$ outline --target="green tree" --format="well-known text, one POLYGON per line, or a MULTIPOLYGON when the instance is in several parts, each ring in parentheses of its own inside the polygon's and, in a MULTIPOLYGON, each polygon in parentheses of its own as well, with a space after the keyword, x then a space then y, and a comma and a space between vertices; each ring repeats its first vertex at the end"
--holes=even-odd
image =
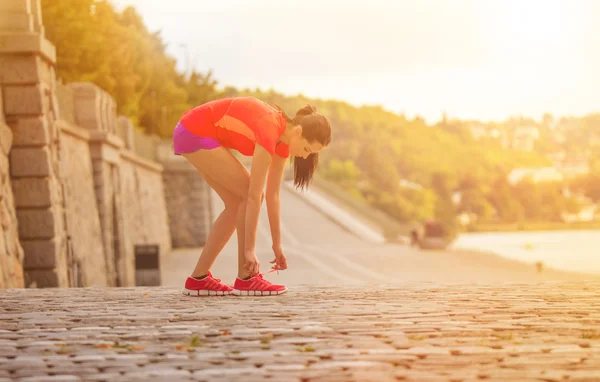
POLYGON ((435 218, 441 222, 447 232, 451 234, 455 233, 458 229, 457 216, 457 212, 452 200, 453 190, 453 185, 449 175, 443 173, 437 172, 432 175, 431 185, 437 196, 434 214, 435 214, 435 218))
POLYGON ((333 142, 320 158, 323 174, 357 197, 363 197, 370 204, 401 220, 422 220, 434 217, 453 227, 457 212, 474 212, 484 219, 493 218, 503 221, 521 221, 527 219, 557 219, 563 211, 573 211, 577 203, 561 194, 561 186, 526 183, 513 186, 507 182, 505 174, 518 167, 534 167, 551 165, 545 154, 561 151, 590 157, 594 168, 591 175, 579 181, 578 190, 599 202, 600 195, 600 114, 594 114, 581 118, 556 118, 546 114, 541 123, 522 117, 514 117, 502 122, 484 124, 480 122, 443 119, 436 125, 429 125, 421 118, 410 119, 377 106, 356 107, 344 102, 333 100, 311 99, 303 95, 286 96, 274 90, 226 88, 219 90, 211 72, 201 73, 193 71, 188 77, 177 71, 175 60, 167 55, 160 33, 149 31, 136 11, 131 7, 119 12, 108 1, 88 0, 41 0, 44 23, 48 37, 57 47, 57 75, 66 82, 92 81, 115 98, 119 113, 129 117, 145 131, 167 137, 171 135, 175 123, 186 110, 219 97, 250 95, 282 107, 291 115, 307 104, 313 105, 332 122, 333 142), (511 137, 519 126, 537 126, 542 133, 533 152, 517 152, 503 147, 501 136, 511 137), (471 136, 470 127, 475 123, 501 133, 477 140, 471 136), (401 178, 424 186, 419 190, 405 189, 400 186, 401 178), (457 189, 462 192, 462 203, 456 208, 452 202, 452 192, 457 189), (564 144, 555 139, 557 130, 566 138, 564 144))
POLYGON ((117 102, 117 112, 126 116, 147 132, 169 137, 176 122, 184 112, 191 107, 217 97, 216 82, 209 73, 205 75, 195 72, 187 79, 176 70, 176 61, 166 54, 166 47, 158 32, 149 32, 135 8, 129 7, 119 14, 109 1, 80 0, 41 0, 42 13, 47 35, 57 48, 57 76, 65 82, 87 81, 92 82, 110 94, 117 102))
MULTIPOLYGON (((382 150, 381 146, 374 144, 367 144, 363 146, 359 160, 359 167, 361 170, 372 183, 377 188, 392 195, 399 189, 400 178, 395 167, 391 161, 385 159, 385 155, 382 150)), ((387 200, 389 198, 383 198, 387 200)))
POLYGON ((575 192, 583 194, 591 199, 596 202, 600 202, 600 170, 594 169, 596 171, 591 173, 584 176, 581 176, 572 181, 570 185, 575 192))
POLYGON ((499 175, 492 184, 491 191, 488 197, 489 203, 493 206, 499 220, 506 222, 515 222, 522 221, 526 215, 523 207, 519 201, 514 195, 512 187, 504 175, 499 175))
POLYGON ((360 170, 352 160, 341 161, 337 159, 334 159, 328 162, 327 165, 323 170, 325 178, 344 185, 355 185, 360 179, 361 175, 360 170))

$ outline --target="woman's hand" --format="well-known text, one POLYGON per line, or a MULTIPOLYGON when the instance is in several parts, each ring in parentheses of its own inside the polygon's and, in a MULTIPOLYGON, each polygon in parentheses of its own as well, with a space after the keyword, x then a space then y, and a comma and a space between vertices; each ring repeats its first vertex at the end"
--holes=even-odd
POLYGON ((282 247, 280 245, 278 246, 273 246, 274 256, 275 254, 275 259, 270 262, 270 263, 275 265, 272 266, 272 270, 283 270, 287 269, 287 260, 286 256, 283 251, 282 247))
POLYGON ((258 259, 255 254, 254 250, 247 249, 245 252, 245 260, 246 260, 244 268, 248 272, 250 277, 252 277, 259 273, 260 273, 260 264, 258 259))

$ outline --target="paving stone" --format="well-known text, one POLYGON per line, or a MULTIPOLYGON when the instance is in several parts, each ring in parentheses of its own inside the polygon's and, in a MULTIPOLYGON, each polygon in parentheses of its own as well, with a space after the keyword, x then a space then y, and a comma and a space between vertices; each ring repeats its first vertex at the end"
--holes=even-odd
POLYGON ((113 381, 121 377, 121 373, 102 373, 100 374, 92 374, 86 375, 85 379, 89 381, 100 381, 98 382, 105 381, 113 381))
POLYGON ((178 290, 166 288, 149 288, 0 290, 0 379, 43 380, 125 381, 134 380, 155 381, 203 380, 213 382, 236 380, 253 381, 463 381, 595 381, 600 372, 600 282, 568 283, 435 285, 427 283, 408 283, 401 287, 372 288, 367 292, 358 288, 331 287, 324 294, 320 288, 307 288, 273 299, 187 299, 181 297, 178 290))
POLYGON ((11 377, 15 378, 19 378, 23 379, 33 377, 44 377, 48 376, 48 371, 45 369, 16 369, 18 370, 14 370, 11 374, 11 377))
POLYGON ((59 375, 55 376, 46 376, 38 377, 24 378, 19 381, 23 382, 70 382, 81 381, 81 378, 77 377, 78 376, 66 375, 59 375))

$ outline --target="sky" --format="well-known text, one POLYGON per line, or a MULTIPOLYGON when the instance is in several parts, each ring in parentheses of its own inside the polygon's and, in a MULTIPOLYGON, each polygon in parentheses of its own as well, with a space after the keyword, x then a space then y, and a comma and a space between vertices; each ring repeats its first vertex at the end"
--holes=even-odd
POLYGON ((151 31, 159 30, 171 56, 177 58, 179 70, 212 71, 220 87, 228 86, 272 89, 288 95, 303 94, 310 97, 341 100, 356 105, 378 105, 411 118, 419 115, 431 123, 438 121, 444 112, 450 118, 500 121, 512 116, 524 116, 539 119, 547 112, 557 116, 579 116, 600 111, 600 0, 361 0, 110 0, 119 10, 130 5, 135 7, 151 31))

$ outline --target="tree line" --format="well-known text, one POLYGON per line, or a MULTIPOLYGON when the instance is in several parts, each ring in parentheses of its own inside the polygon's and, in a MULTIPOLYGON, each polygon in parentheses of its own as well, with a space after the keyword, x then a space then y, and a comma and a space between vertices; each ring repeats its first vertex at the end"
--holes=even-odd
POLYGON ((211 72, 201 73, 193 70, 188 76, 177 71, 175 60, 166 53, 166 45, 158 32, 150 32, 134 8, 128 7, 119 13, 109 1, 81 0, 42 0, 43 20, 47 36, 57 48, 57 76, 65 82, 91 81, 115 97, 119 114, 129 117, 138 128, 148 133, 169 137, 178 119, 188 109, 213 99, 226 96, 251 95, 272 104, 279 104, 290 114, 309 102, 330 119, 334 128, 334 140, 330 148, 322 153, 319 175, 340 186, 351 195, 403 222, 439 219, 453 232, 457 229, 456 216, 464 212, 476 216, 479 221, 558 221, 565 212, 574 213, 581 208, 579 195, 585 195, 596 202, 600 202, 600 115, 564 120, 569 126, 560 142, 554 141, 548 117, 541 122, 512 118, 494 127, 507 131, 522 123, 538 126, 542 134, 531 153, 506 148, 496 139, 474 139, 468 127, 475 121, 445 120, 429 126, 421 117, 410 119, 377 106, 356 107, 342 101, 308 98, 302 95, 285 96, 274 90, 219 88, 211 72), (581 152, 582 147, 587 148, 592 170, 590 174, 566 182, 537 184, 527 179, 515 185, 508 183, 507 176, 513 168, 551 166, 548 154, 561 149, 569 153, 581 152))

